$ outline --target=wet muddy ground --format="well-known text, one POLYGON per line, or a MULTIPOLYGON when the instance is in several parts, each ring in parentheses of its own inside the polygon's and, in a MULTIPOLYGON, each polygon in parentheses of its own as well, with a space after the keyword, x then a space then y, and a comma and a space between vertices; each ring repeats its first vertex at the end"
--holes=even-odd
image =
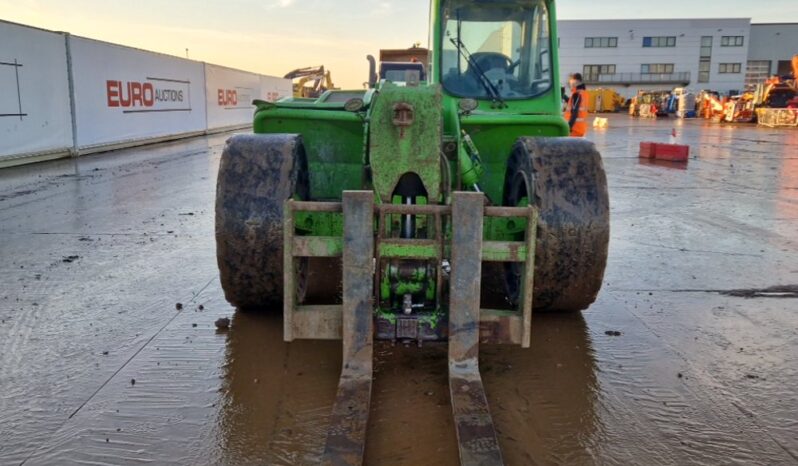
MULTIPOLYGON (((340 342, 283 342, 280 315, 236 314, 224 300, 217 277, 213 232, 215 175, 225 134, 211 137, 0 171, 0 465, 125 464, 312 464, 319 458, 341 362, 340 342), (233 317, 230 331, 218 331, 213 322, 220 317, 233 317)), ((535 315, 532 348, 483 347, 480 365, 507 464, 797 464, 798 456, 798 132, 749 127, 631 120, 621 114, 610 119, 610 128, 590 134, 605 156, 612 202, 612 236, 606 281, 597 302, 583 315, 535 315), (641 163, 636 156, 639 141, 652 139, 666 142, 673 125, 693 151, 688 165, 641 163)), ((457 454, 447 390, 445 347, 431 345, 419 349, 379 345, 366 458, 368 464, 456 464, 457 454)))

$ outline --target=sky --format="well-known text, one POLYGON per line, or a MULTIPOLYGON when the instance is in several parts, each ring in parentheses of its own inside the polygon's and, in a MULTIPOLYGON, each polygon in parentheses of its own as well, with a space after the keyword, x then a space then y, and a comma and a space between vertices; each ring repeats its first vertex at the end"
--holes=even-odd
MULTIPOLYGON (((187 49, 189 58, 280 77, 295 68, 323 65, 330 69, 336 86, 358 89, 367 78, 366 54, 377 55, 380 48, 407 48, 417 41, 426 46, 428 39, 429 0, 56 0, 0 0, 0 19, 184 57, 187 49)), ((559 19, 645 18, 751 17, 754 22, 798 22, 798 0, 770 0, 758 2, 747 0, 611 0, 563 0, 557 2, 559 19)))

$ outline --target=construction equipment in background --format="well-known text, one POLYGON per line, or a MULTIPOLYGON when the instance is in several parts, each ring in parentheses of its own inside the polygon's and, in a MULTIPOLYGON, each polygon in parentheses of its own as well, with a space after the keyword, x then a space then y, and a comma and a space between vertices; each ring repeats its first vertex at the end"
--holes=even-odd
POLYGON ((798 54, 792 58, 792 79, 785 79, 777 76, 769 79, 766 83, 758 85, 755 96, 756 110, 756 120, 761 126, 776 127, 798 127, 798 54))
POLYGON ((794 81, 787 80, 783 80, 777 77, 764 84, 758 85, 755 94, 755 101, 757 106, 765 108, 786 108, 791 100, 798 94, 794 81))
POLYGON ((712 120, 721 118, 724 111, 724 105, 719 93, 715 91, 707 90, 703 90, 699 92, 697 99, 697 104, 699 115, 704 118, 712 120))
POLYGON ((770 87, 770 92, 765 93, 767 99, 762 106, 756 108, 756 120, 759 125, 773 128, 780 127, 798 127, 798 87, 796 87, 796 80, 777 83, 770 87))
POLYGON ((405 49, 381 49, 380 51, 379 58, 380 62, 415 62, 425 64, 429 64, 430 50, 420 46, 420 43, 415 43, 412 47, 405 49))
POLYGON ((578 312, 591 306, 602 284, 609 242, 609 198, 602 158, 591 141, 568 137, 569 126, 562 116, 557 60, 557 26, 554 0, 517 0, 509 3, 479 0, 432 0, 430 63, 435 63, 426 81, 376 80, 373 64, 369 76, 373 89, 325 92, 315 100, 291 98, 273 102, 255 101, 254 134, 232 136, 223 151, 218 176, 216 210, 217 256, 225 298, 240 309, 283 310, 284 339, 343 339, 343 365, 322 461, 326 464, 362 464, 373 375, 374 339, 421 346, 428 341, 448 341, 450 397, 462 465, 500 465, 502 457, 479 370, 479 343, 530 346, 532 313, 551 310, 578 312), (485 38, 486 28, 497 32, 485 38))
POLYGON ((798 126, 798 116, 795 109, 798 105, 798 81, 795 76, 798 71, 798 54, 792 59, 793 71, 793 77, 772 76, 754 87, 739 95, 721 97, 717 92, 703 91, 698 95, 697 104, 699 114, 705 118, 722 123, 750 123, 757 122, 761 125, 772 127, 784 126, 789 127, 798 126))
POLYGON ((755 121, 755 101, 754 94, 747 92, 739 95, 722 97, 718 92, 709 90, 701 90, 695 99, 695 107, 697 115, 705 119, 711 120, 716 123, 748 123, 755 121))
POLYGON ((638 96, 635 96, 630 99, 630 103, 628 108, 628 112, 629 116, 634 117, 639 117, 640 115, 640 105, 638 101, 638 96))
POLYGON ((798 102, 796 102, 793 107, 781 109, 769 109, 761 108, 756 110, 757 118, 758 125, 774 128, 779 127, 791 127, 798 128, 798 102))
POLYGON ((596 113, 617 112, 625 105, 625 99, 613 89, 605 88, 589 89, 588 110, 591 113, 596 113))
POLYGON ((678 97, 670 90, 667 94, 662 97, 660 110, 667 115, 675 114, 678 110, 679 101, 678 97))
POLYGON ((293 96, 296 98, 309 98, 316 99, 326 91, 336 89, 332 80, 330 70, 325 70, 325 66, 316 66, 297 69, 287 73, 284 78, 293 80, 293 96))
POLYGON ((668 117, 667 107, 671 94, 669 91, 651 91, 641 90, 632 100, 629 111, 630 116, 638 116, 644 118, 668 117))
POLYGON ((676 116, 679 118, 694 118, 698 115, 696 111, 697 105, 697 99, 695 94, 684 88, 674 88, 673 94, 677 100, 678 104, 677 105, 676 116))
POLYGON ((720 122, 733 123, 752 123, 756 121, 756 111, 754 99, 754 94, 747 92, 740 95, 732 96, 727 99, 724 104, 724 112, 720 122))
POLYGON ((724 113, 721 121, 729 123, 751 123, 755 122, 757 118, 755 102, 753 93, 747 92, 740 95, 731 97, 724 103, 724 113))
POLYGON ((410 49, 381 49, 379 56, 379 70, 377 71, 376 59, 371 55, 367 56, 370 65, 368 87, 373 89, 378 81, 387 80, 399 85, 404 85, 408 82, 412 83, 423 82, 427 81, 427 66, 429 62, 429 50, 415 43, 410 49))

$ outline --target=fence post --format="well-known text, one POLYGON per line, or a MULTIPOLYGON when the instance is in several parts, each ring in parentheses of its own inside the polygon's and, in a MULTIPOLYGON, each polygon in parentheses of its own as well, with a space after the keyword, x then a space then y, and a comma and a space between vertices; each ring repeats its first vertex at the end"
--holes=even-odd
POLYGON ((78 144, 77 117, 74 81, 74 76, 71 47, 71 34, 67 32, 64 33, 65 42, 66 58, 69 98, 71 122, 72 140, 73 143, 70 156, 74 157, 79 157, 78 144))

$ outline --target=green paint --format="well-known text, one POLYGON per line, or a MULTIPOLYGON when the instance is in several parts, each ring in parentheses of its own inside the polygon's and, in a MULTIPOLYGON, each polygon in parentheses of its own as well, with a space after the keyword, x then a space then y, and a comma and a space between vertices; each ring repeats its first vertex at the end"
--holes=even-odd
POLYGON ((429 301, 434 301, 436 297, 436 293, 437 283, 434 276, 429 276, 427 280, 428 280, 426 290, 426 294, 425 298, 429 301))
POLYGON ((479 152, 469 135, 463 130, 461 131, 462 139, 462 143, 458 147, 458 161, 460 164, 460 168, 462 184, 466 187, 472 188, 478 185, 484 170, 479 152))
POLYGON ((393 325, 396 325, 398 317, 398 315, 392 311, 383 309, 384 308, 377 307, 374 312, 375 316, 378 318, 383 319, 389 322, 393 325))
MULTIPOLYGON (((302 135, 310 174, 310 200, 340 200, 343 190, 373 189, 376 203, 403 201, 393 197, 398 181, 409 172, 418 175, 427 194, 419 193, 415 200, 417 204, 448 204, 441 181, 448 178, 452 189, 473 190, 477 184, 495 205, 501 205, 507 161, 518 138, 524 136, 551 137, 568 136, 568 127, 561 114, 561 104, 555 0, 540 0, 548 11, 548 51, 536 57, 540 66, 549 69, 548 89, 535 97, 518 100, 506 99, 506 105, 499 105, 490 98, 477 98, 477 108, 467 113, 460 111, 458 104, 462 99, 445 88, 442 78, 448 71, 441 68, 444 39, 441 9, 451 7, 453 0, 431 0, 431 60, 428 66, 429 83, 413 87, 401 87, 385 82, 378 84, 376 89, 327 92, 317 99, 287 98, 275 103, 256 102, 254 133, 285 133, 302 135), (412 107, 412 123, 405 125, 395 122, 399 103, 412 107), (345 103, 352 98, 363 98, 364 106, 356 112, 345 111, 345 103), (447 145, 448 162, 442 164, 441 153, 447 145)), ((343 234, 343 223, 341 214, 299 212, 295 215, 297 234, 316 238, 311 245, 312 252, 327 254, 339 252, 343 234)), ((436 295, 434 274, 415 275, 409 280, 394 281, 386 269, 378 286, 382 304, 397 300, 399 293, 423 293, 427 301, 434 303, 436 295)), ((526 232, 528 220, 524 218, 486 218, 484 240, 489 241, 522 241, 526 232)), ((438 260, 438 247, 413 244, 392 244, 381 242, 376 253, 382 259, 405 259, 438 260)), ((531 4, 538 0, 457 0, 457 7, 478 5, 485 9, 508 9, 531 4)), ((445 315, 445 303, 435 303, 436 312, 422 312, 424 321, 433 326, 445 315)), ((491 258, 510 258, 510 252, 488 244, 484 251, 491 258)), ((444 256, 450 257, 451 228, 458 227, 450 225, 444 233, 444 256)), ((376 309, 377 315, 395 323, 395 310, 376 309)), ((422 234, 430 228, 425 215, 415 223, 422 234)), ((387 232, 400 215, 388 219, 387 232)), ((515 251, 523 258, 527 253, 525 246, 515 251)))
POLYGON ((501 204, 507 160, 510 155, 514 144, 521 136, 536 136, 547 137, 564 136, 563 132, 568 128, 564 120, 558 116, 525 116, 509 117, 502 115, 489 118, 483 115, 462 116, 462 126, 472 138, 480 153, 484 170, 480 186, 494 203, 501 204))
POLYGON ((423 283, 408 281, 401 281, 393 284, 393 290, 397 296, 402 296, 406 294, 414 295, 420 293, 425 288, 423 283))
MULTIPOLYGON (((569 132, 568 126, 561 114, 561 93, 560 88, 556 12, 554 0, 544 0, 548 13, 549 43, 548 47, 550 78, 551 83, 548 92, 530 99, 506 101, 506 108, 494 108, 489 98, 476 99, 479 107, 468 115, 459 115, 458 102, 462 99, 443 88, 444 137, 454 137, 462 145, 460 133, 463 129, 469 134, 480 154, 485 172, 480 178, 480 186, 494 203, 501 204, 506 164, 514 144, 520 136, 539 136, 543 137, 568 136, 569 132)), ((432 83, 441 84, 443 75, 449 70, 441 70, 442 44, 449 39, 444 35, 442 8, 445 0, 431 0, 431 55, 428 73, 432 83)), ((496 8, 515 6, 518 2, 506 2, 496 1, 496 8)))
POLYGON ((438 255, 438 248, 433 245, 423 245, 413 244, 403 245, 387 243, 381 243, 378 248, 378 253, 381 258, 402 258, 425 259, 435 259, 438 255))
MULTIPOLYGON (((500 241, 522 241, 527 230, 528 217, 522 217, 502 218, 492 217, 485 218, 483 239, 487 241, 489 240, 500 241)), ((528 199, 524 196, 515 207, 528 207, 528 199)))
POLYGON ((339 237, 313 236, 307 236, 303 238, 307 241, 309 257, 338 257, 342 255, 343 251, 343 238, 339 237))
POLYGON ((441 308, 437 308, 433 311, 423 313, 419 315, 418 320, 421 325, 425 325, 434 330, 438 327, 440 321, 446 322, 447 313, 441 308))
POLYGON ((370 124, 369 145, 369 159, 372 172, 373 188, 379 199, 389 202, 401 177, 408 173, 414 173, 421 179, 428 198, 437 200, 440 196, 441 170, 440 156, 441 130, 441 99, 440 86, 399 87, 389 82, 380 84, 378 96, 371 105, 368 116, 370 124), (407 127, 396 121, 401 106, 407 107, 406 115, 413 121, 408 120, 407 127))
POLYGON ((391 281, 390 274, 384 271, 381 275, 380 286, 380 298, 383 300, 389 300, 391 296, 391 281))
POLYGON ((527 256, 527 250, 525 244, 521 243, 517 245, 517 252, 514 257, 509 247, 505 247, 505 244, 499 244, 492 242, 483 242, 483 249, 482 254, 483 260, 487 260, 503 262, 523 262, 527 256))
MULTIPOLYGON (((434 331, 437 328, 440 322, 445 322, 447 321, 446 317, 447 315, 446 311, 441 308, 435 308, 434 310, 421 312, 417 315, 417 319, 420 325, 425 325, 434 331)), ((379 307, 375 309, 374 314, 376 318, 387 320, 391 325, 396 325, 397 321, 400 316, 390 310, 387 310, 379 307)))
POLYGON ((343 190, 356 190, 362 188, 363 164, 362 160, 364 123, 358 115, 341 110, 320 110, 286 107, 287 103, 279 102, 270 107, 255 112, 254 133, 285 133, 302 135, 309 166, 311 199, 340 200, 343 190))
POLYGON ((303 235, 316 236, 343 236, 343 216, 339 213, 315 212, 297 212, 295 215, 295 225, 296 229, 301 231, 303 235))
POLYGON ((417 295, 422 292, 426 291, 426 296, 430 296, 430 287, 432 290, 432 295, 434 299, 435 285, 434 276, 427 273, 427 266, 420 266, 413 269, 409 276, 401 276, 399 270, 394 264, 387 262, 385 267, 381 275, 380 288, 380 299, 388 301, 393 297, 397 298, 406 294, 417 295))

